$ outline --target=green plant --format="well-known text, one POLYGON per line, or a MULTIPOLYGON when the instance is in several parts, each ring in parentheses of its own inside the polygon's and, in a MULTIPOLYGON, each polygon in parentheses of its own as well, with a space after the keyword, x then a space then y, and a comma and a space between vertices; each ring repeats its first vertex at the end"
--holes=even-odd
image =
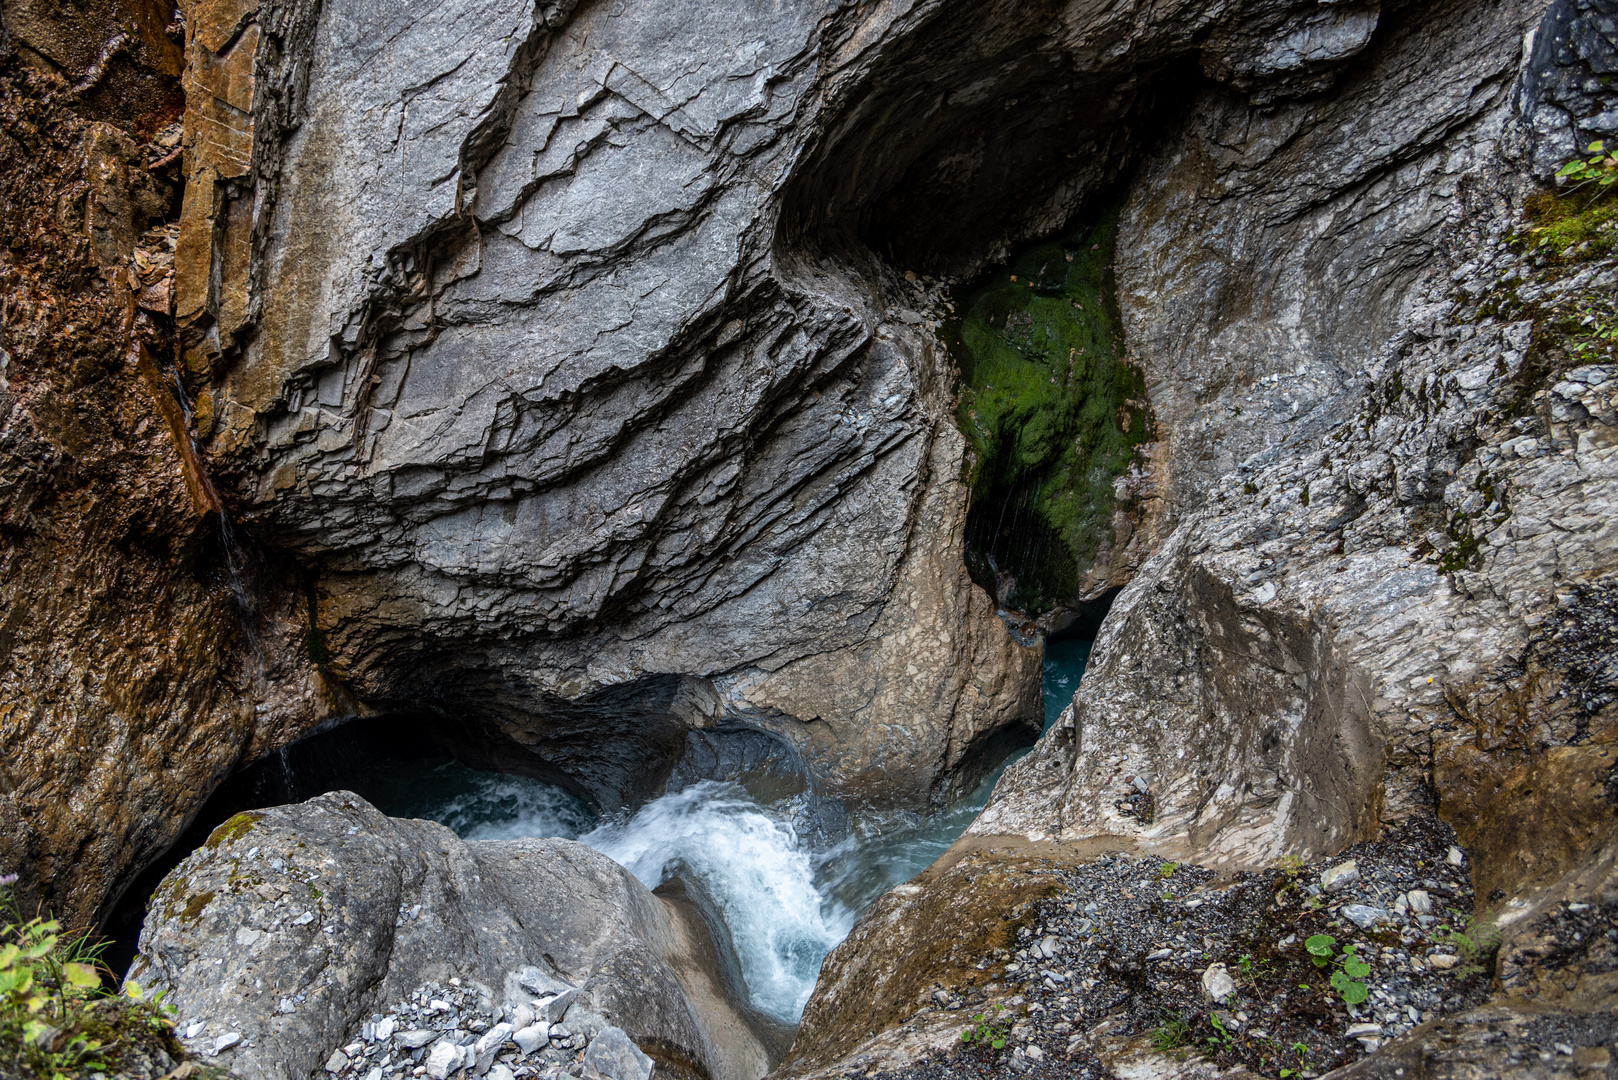
POLYGON ((1004 1011, 1004 1006, 997 1007, 997 1014, 993 1019, 983 1013, 973 1015, 971 1024, 961 1031, 961 1041, 969 1045, 987 1046, 999 1051, 1005 1047, 1010 1027, 1010 1021, 999 1017, 998 1012, 1004 1011))
POLYGON ((1118 215, 1115 209, 1061 237, 1034 245, 954 292, 959 316, 946 321, 940 333, 962 373, 955 419, 972 450, 969 460, 972 507, 968 523, 968 568, 979 582, 992 582, 997 568, 1018 578, 1009 603, 1033 613, 1066 601, 1104 541, 1110 539, 1116 477, 1124 474, 1150 436, 1144 377, 1126 361, 1112 271, 1118 215), (1000 517, 1008 505, 1019 518, 1018 530, 1039 539, 1031 544, 1001 540, 1000 517))
POLYGON ((1309 937, 1304 944, 1317 968, 1334 967, 1328 980, 1331 987, 1336 990, 1346 1004, 1353 1006, 1367 1001, 1368 992, 1363 979, 1370 974, 1371 968, 1358 954, 1354 945, 1347 945, 1338 953, 1336 939, 1330 935, 1320 934, 1309 937))
POLYGON ((1215 1034, 1208 1036, 1206 1040, 1212 1053, 1216 1054, 1233 1046, 1234 1042, 1234 1034, 1227 1029, 1216 1013, 1209 1012, 1209 1021, 1215 1030, 1215 1034))
POLYGON ((1182 1014, 1172 1014, 1165 1016, 1161 1024, 1148 1031, 1154 1049, 1166 1053, 1181 1047, 1185 1042, 1190 1032, 1190 1024, 1182 1014))
POLYGON ((1586 152, 1592 156, 1585 158, 1575 158, 1563 166, 1555 175, 1559 181, 1565 181, 1569 184, 1568 193, 1594 185, 1599 189, 1610 188, 1618 179, 1618 158, 1608 153, 1605 149, 1603 140, 1590 143, 1586 152))
POLYGON ((161 1039, 172 1035, 161 993, 148 997, 133 983, 123 997, 104 990, 104 977, 110 975, 99 957, 107 945, 93 942, 88 935, 64 936, 57 920, 40 917, 24 919, 10 890, 16 875, 0 876, 0 1023, 0 1075, 24 1075, 63 1080, 102 1071, 117 1073, 114 1063, 122 1040, 133 1030, 153 1030, 161 1039))
POLYGON ((1177 870, 1180 864, 1173 862, 1165 862, 1159 867, 1158 874, 1161 879, 1169 879, 1177 870))
POLYGON ((1499 934, 1488 927, 1479 928, 1475 926, 1470 934, 1454 930, 1442 926, 1438 929, 1445 934, 1445 940, 1456 948, 1463 961, 1451 971, 1454 977, 1463 981, 1471 976, 1487 973, 1490 959, 1499 946, 1499 934))
POLYGON ((1294 1042, 1290 1048, 1297 1057, 1297 1068, 1282 1068, 1279 1072, 1279 1076, 1284 1080, 1302 1071, 1306 1065, 1306 1059, 1310 1052, 1306 1044, 1299 1042, 1294 1042))

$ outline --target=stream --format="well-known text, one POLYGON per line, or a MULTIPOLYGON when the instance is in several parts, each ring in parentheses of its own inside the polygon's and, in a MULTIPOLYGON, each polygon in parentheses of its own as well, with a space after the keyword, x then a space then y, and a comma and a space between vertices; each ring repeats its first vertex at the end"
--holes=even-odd
MULTIPOLYGON (((985 804, 1003 770, 1029 750, 1013 751, 968 795, 933 818, 905 815, 865 820, 844 840, 820 850, 804 838, 798 824, 805 809, 801 795, 764 803, 739 782, 704 780, 654 799, 634 811, 599 819, 581 802, 560 789, 527 777, 481 772, 452 761, 400 789, 415 793, 377 806, 392 815, 435 819, 468 840, 556 837, 576 840, 611 857, 653 890, 678 875, 712 900, 728 929, 752 1006, 783 1023, 796 1024, 812 991, 825 955, 847 935, 862 912, 882 894, 926 868, 962 834, 985 804)), ((1088 658, 1091 642, 1068 639, 1048 643, 1044 668, 1045 728, 1050 726, 1070 701, 1088 658)))
MULTIPOLYGON (((783 795, 781 785, 700 779, 618 814, 601 815, 563 789, 529 777, 481 770, 435 753, 378 754, 378 745, 337 730, 305 740, 255 764, 223 784, 173 851, 135 883, 108 924, 115 943, 107 958, 121 971, 132 958, 147 898, 167 872, 219 823, 240 810, 300 801, 328 790, 351 789, 391 816, 435 820, 468 840, 550 837, 576 840, 612 858, 653 890, 677 877, 715 911, 729 937, 741 982, 753 1008, 783 1024, 797 1024, 824 960, 876 898, 926 868, 954 842, 982 809, 1002 772, 1030 748, 1012 751, 967 795, 931 818, 905 812, 863 817, 840 841, 815 843, 811 797, 802 790, 783 795)), ((1047 641, 1044 669, 1045 728, 1067 707, 1088 660, 1090 640, 1047 641)))

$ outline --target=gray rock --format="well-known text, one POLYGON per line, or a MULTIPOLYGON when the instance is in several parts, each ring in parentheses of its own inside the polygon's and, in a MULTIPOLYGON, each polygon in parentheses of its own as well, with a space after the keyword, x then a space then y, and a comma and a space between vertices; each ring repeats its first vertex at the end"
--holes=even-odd
POLYGON ((1392 921, 1392 917, 1386 909, 1367 905, 1355 904, 1345 904, 1339 910, 1339 914, 1362 929, 1370 929, 1380 923, 1392 921))
POLYGON ((525 974, 547 971, 548 987, 570 985, 544 958, 589 987, 587 1009, 577 998, 567 1012, 570 1029, 585 1033, 618 1026, 635 1038, 655 1040, 702 1064, 716 1080, 755 1080, 768 1069, 768 1053, 724 996, 722 975, 708 960, 699 920, 654 895, 617 864, 580 844, 556 840, 464 842, 436 823, 388 819, 353 794, 339 791, 301 804, 259 811, 219 843, 198 849, 168 876, 154 898, 133 973, 144 985, 166 989, 180 1026, 230 1017, 241 1034, 231 1069, 245 1080, 274 1080, 306 1076, 326 1062, 333 1048, 352 1042, 370 1016, 409 996, 420 1008, 391 1041, 396 1051, 477 1039, 464 1029, 451 1039, 428 1025, 462 1029, 469 1020, 449 998, 496 999, 495 986, 518 990, 525 974), (317 895, 321 927, 276 926, 256 892, 231 889, 246 874, 294 895, 317 895), (305 1000, 294 1014, 276 1012, 277 996, 257 992, 255 978, 305 1000), (417 990, 448 973, 455 969, 463 985, 417 999, 417 990), (266 934, 251 946, 237 944, 236 929, 257 924, 266 934), (418 904, 421 915, 395 927, 396 912, 418 904), (283 862, 279 870, 267 862, 272 852, 283 862))
POLYGON ((1418 915, 1429 915, 1432 911, 1432 901, 1431 896, 1426 890, 1411 890, 1405 895, 1410 909, 1418 915))
POLYGON ((545 1023, 529 1025, 512 1033, 511 1039, 525 1055, 530 1054, 548 1044, 551 1031, 550 1025, 545 1023))
POLYGON ((1236 987, 1234 980, 1223 963, 1212 963, 1202 974, 1201 981, 1204 991, 1216 1002, 1221 1003, 1235 993, 1236 987))
POLYGON ((583 1062, 586 1077, 602 1080, 650 1080, 654 1063, 620 1028, 608 1026, 594 1037, 584 1055, 583 1062))
POLYGON ((574 989, 566 989, 558 994, 542 999, 537 1004, 538 1013, 546 1021, 554 1024, 562 1021, 571 1006, 578 997, 578 991, 574 989))
POLYGON ((1321 874, 1320 884, 1328 892, 1338 892, 1359 881, 1360 875, 1357 865, 1352 859, 1343 863, 1330 867, 1321 874))
POLYGON ((436 1080, 447 1080, 449 1073, 459 1069, 467 1056, 463 1048, 446 1039, 442 1039, 434 1045, 429 1052, 425 1063, 428 1076, 436 1080))
POLYGON ((346 1068, 349 1062, 348 1056, 342 1050, 334 1050, 323 1066, 327 1072, 336 1073, 346 1068))

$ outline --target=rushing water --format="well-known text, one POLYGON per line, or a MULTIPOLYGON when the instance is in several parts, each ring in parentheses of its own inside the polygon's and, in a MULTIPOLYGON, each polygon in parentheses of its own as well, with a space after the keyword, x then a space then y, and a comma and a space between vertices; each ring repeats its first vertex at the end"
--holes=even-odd
MULTIPOLYGON (((378 804, 390 814, 437 819, 467 839, 557 837, 577 840, 616 860, 651 889, 679 876, 714 903, 726 924, 752 1006, 782 1021, 795 1024, 810 994, 825 955, 846 936, 861 913, 880 895, 924 869, 949 847, 982 808, 1004 768, 1026 751, 1013 753, 969 795, 931 819, 907 813, 863 819, 851 835, 829 848, 816 849, 797 826, 805 809, 802 795, 762 804, 738 783, 704 780, 651 801, 633 812, 598 820, 583 803, 557 788, 529 778, 482 772, 452 762, 399 787, 399 797, 378 804)), ((1048 643, 1044 677, 1047 728, 1069 702, 1088 658, 1089 642, 1061 641, 1048 643)))

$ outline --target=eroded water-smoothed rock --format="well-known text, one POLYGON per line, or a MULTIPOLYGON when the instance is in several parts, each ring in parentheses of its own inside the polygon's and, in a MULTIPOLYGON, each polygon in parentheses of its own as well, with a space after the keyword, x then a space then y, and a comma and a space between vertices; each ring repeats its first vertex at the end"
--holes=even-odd
MULTIPOLYGON (((1202 94, 1132 184, 1119 231, 1117 274, 1127 339, 1144 372, 1158 430, 1158 527, 1168 538, 1116 600, 1071 709, 1004 779, 971 831, 975 846, 1104 844, 1232 869, 1324 855, 1434 810, 1455 828, 1479 901, 1478 940, 1500 940, 1497 991, 1508 1004, 1550 997, 1571 1015, 1604 1016, 1614 1003, 1601 971, 1610 941, 1564 924, 1572 912, 1604 912, 1614 899, 1613 763, 1618 677, 1592 644, 1611 631, 1618 544, 1618 425, 1611 365, 1579 341, 1578 311, 1610 309, 1618 268, 1602 252, 1570 249, 1542 259, 1512 241, 1538 214, 1547 85, 1606 99, 1585 50, 1550 49, 1533 37, 1580 18, 1605 26, 1602 4, 1503 2, 1417 4, 1386 15, 1357 64, 1328 94, 1260 109, 1216 91, 1202 94)), ((836 1018, 898 1006, 838 974, 836 1018)), ((1369 897, 1339 922, 1384 924, 1388 898, 1369 897)), ((1562 94, 1558 126, 1600 133, 1562 94)), ((1472 1053, 1433 1049, 1432 1076, 1472 1053)), ((1502 1042, 1475 1066, 1507 1071, 1502 1042)), ((1465 979, 1469 961, 1458 955, 1434 963, 1465 979)), ((1115 1023, 1107 1038, 1146 1034, 1115 1023)))
MULTIPOLYGON (((341 792, 232 818, 170 875, 155 896, 131 978, 167 990, 181 1035, 194 1050, 226 1054, 233 1070, 244 1077, 302 1079, 347 1044, 363 1038, 365 1025, 396 1002, 416 998, 423 985, 457 979, 477 992, 483 1009, 528 1010, 528 1022, 570 991, 578 991, 558 1018, 572 1037, 592 1024, 620 1028, 653 1057, 679 1069, 694 1063, 716 1079, 754 1080, 768 1070, 768 1053, 727 999, 702 924, 651 893, 613 861, 570 840, 462 841, 441 825, 386 818, 353 794, 341 792)), ((431 1023, 406 1031, 401 1020, 389 1034, 397 1053, 440 1046, 445 1069, 456 1069, 476 1039, 446 1041, 431 1023)))

